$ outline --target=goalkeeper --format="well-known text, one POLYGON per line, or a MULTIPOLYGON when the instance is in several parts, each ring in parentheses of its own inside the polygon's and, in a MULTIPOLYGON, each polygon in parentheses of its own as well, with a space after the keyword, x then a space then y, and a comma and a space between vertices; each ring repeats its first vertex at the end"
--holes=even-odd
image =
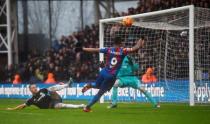
POLYGON ((116 108, 117 106, 117 101, 118 87, 124 88, 125 87, 132 87, 132 88, 140 90, 147 98, 149 100, 153 107, 159 107, 158 103, 152 98, 150 93, 149 93, 141 87, 141 83, 137 76, 134 75, 134 72, 138 70, 139 65, 136 63, 134 61, 130 56, 126 56, 123 60, 123 62, 119 71, 117 75, 117 79, 113 87, 112 94, 112 101, 110 106, 107 107, 110 108, 116 108))

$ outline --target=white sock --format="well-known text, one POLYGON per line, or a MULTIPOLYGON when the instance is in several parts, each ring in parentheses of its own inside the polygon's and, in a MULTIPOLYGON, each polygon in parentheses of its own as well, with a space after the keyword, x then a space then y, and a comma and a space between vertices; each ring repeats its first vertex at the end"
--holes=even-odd
POLYGON ((55 108, 82 108, 86 105, 82 104, 78 105, 70 104, 59 103, 55 105, 55 108))
POLYGON ((69 87, 68 84, 61 84, 63 85, 58 84, 53 86, 52 86, 47 89, 50 91, 58 91, 63 89, 69 87))

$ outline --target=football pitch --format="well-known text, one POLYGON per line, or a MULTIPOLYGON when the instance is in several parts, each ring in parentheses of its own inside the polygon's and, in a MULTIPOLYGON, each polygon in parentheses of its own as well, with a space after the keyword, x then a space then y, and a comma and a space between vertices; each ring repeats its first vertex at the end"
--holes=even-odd
MULTIPOLYGON (((210 124, 210 106, 204 106, 199 105, 199 106, 190 107, 186 104, 162 103, 161 108, 155 109, 150 107, 152 106, 148 103, 120 103, 117 109, 106 109, 108 103, 101 104, 97 103, 92 109, 94 110, 89 113, 85 113, 80 109, 51 109, 42 110, 35 107, 29 107, 22 110, 9 111, 4 109, 8 107, 13 107, 24 102, 26 100, 16 99, 0 99, 0 124, 210 124)), ((86 101, 63 101, 66 103, 86 103, 86 101)))

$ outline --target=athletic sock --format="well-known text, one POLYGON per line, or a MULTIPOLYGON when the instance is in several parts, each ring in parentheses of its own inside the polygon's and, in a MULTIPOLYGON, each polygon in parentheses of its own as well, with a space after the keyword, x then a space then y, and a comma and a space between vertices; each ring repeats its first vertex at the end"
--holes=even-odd
POLYGON ((89 108, 97 102, 100 98, 107 90, 100 89, 98 92, 88 104, 86 107, 89 108))
POLYGON ((60 107, 63 108, 83 108, 84 106, 84 104, 79 105, 69 104, 60 103, 60 107))
POLYGON ((87 108, 89 108, 99 100, 101 96, 98 94, 97 93, 89 103, 88 102, 87 108))
POLYGON ((117 87, 113 87, 112 92, 112 104, 115 105, 117 104, 117 100, 118 92, 118 88, 117 87))
POLYGON ((157 103, 155 99, 153 99, 150 93, 146 91, 143 91, 143 93, 150 102, 154 108, 155 106, 156 108, 157 103))
POLYGON ((59 85, 60 84, 56 85, 55 85, 48 88, 49 91, 58 91, 63 89, 69 87, 69 84, 65 84, 59 85))

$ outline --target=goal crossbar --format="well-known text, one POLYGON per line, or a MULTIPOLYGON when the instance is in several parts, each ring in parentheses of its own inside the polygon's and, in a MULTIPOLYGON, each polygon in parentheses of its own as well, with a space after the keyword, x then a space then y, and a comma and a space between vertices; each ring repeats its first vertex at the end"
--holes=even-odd
MULTIPOLYGON (((129 15, 129 17, 134 18, 140 18, 152 16, 156 16, 158 15, 170 13, 174 12, 183 11, 184 9, 184 11, 188 10, 189 12, 189 29, 188 27, 189 33, 189 105, 192 106, 194 105, 194 69, 194 27, 195 29, 194 22, 194 5, 189 5, 187 6, 186 6, 175 8, 163 10, 151 12, 134 15, 129 15)), ((123 17, 111 18, 105 19, 101 19, 99 22, 99 26, 100 30, 99 35, 100 33, 99 40, 99 46, 100 48, 104 47, 104 23, 113 22, 117 22, 128 16, 121 16, 123 17)), ((104 59, 104 58, 103 54, 100 54, 99 57, 100 61, 103 61, 104 59)), ((180 29, 178 30, 187 29, 186 27, 179 27, 180 29)), ((102 97, 100 101, 102 103, 104 102, 103 97, 102 97)), ((136 23, 136 25, 140 25, 138 24, 136 23)), ((172 28, 174 28, 173 26, 172 28)))
MULTIPOLYGON (((193 6, 195 5, 190 5, 186 6, 180 7, 170 9, 162 10, 158 11, 150 12, 139 14, 133 15, 129 15, 129 17, 134 18, 138 18, 151 16, 163 14, 174 12, 184 10, 188 10, 195 7, 193 6)), ((112 18, 104 19, 100 19, 100 23, 103 23, 113 21, 119 21, 128 16, 122 16, 120 17, 112 18)))

